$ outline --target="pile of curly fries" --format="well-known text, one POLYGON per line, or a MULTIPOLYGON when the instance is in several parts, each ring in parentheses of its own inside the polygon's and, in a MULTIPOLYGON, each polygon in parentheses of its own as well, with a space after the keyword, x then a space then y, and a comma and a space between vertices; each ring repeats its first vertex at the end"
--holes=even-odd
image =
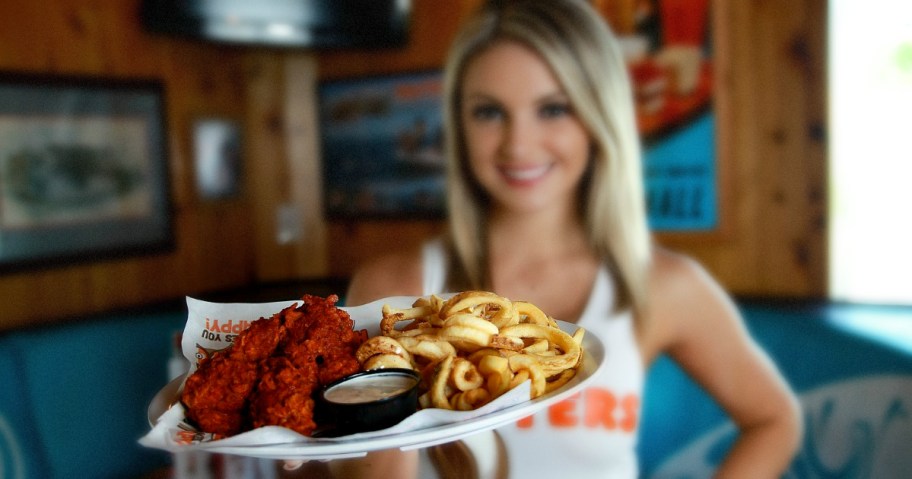
POLYGON ((555 320, 529 302, 510 300, 490 292, 480 291, 465 291, 445 300, 433 295, 416 299, 411 308, 401 309, 383 305, 380 335, 370 338, 359 347, 355 355, 364 370, 384 368, 406 368, 419 371, 422 376, 419 404, 421 408, 436 408, 473 411, 527 380, 531 380, 530 400, 561 387, 574 377, 583 357, 581 343, 586 330, 579 327, 572 336, 559 328, 555 320))

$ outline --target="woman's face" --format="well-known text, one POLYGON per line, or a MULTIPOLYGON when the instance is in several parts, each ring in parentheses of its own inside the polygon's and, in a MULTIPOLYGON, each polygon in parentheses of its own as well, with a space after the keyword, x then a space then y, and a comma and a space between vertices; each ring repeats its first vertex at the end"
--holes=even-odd
POLYGON ((518 43, 505 41, 494 45, 469 62, 464 74, 460 115, 465 137, 469 165, 477 180, 492 198, 494 207, 508 211, 526 213, 549 208, 573 209, 577 199, 576 190, 587 166, 590 149, 590 137, 575 114, 568 97, 546 63, 533 51, 518 43))

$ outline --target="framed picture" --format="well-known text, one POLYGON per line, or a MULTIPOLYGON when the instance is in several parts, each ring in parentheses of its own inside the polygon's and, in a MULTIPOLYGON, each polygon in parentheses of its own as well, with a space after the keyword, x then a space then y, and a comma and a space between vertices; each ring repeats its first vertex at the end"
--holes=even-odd
POLYGON ((325 216, 329 219, 356 219, 377 218, 400 219, 426 219, 442 218, 445 214, 445 161, 442 148, 441 73, 437 71, 326 82, 319 86, 319 116, 322 144, 325 216))
POLYGON ((604 14, 618 34, 629 65, 635 96, 638 127, 644 143, 644 174, 649 223, 652 230, 661 233, 706 233, 719 231, 722 222, 721 207, 723 177, 717 157, 717 112, 714 104, 715 82, 711 28, 710 0, 646 0, 633 3, 614 0, 601 0, 600 4, 604 14))
POLYGON ((173 246, 163 92, 162 84, 154 81, 108 81, 91 78, 57 77, 50 78, 3 74, 0 78, 0 271, 38 266, 47 266, 165 250, 173 246))
POLYGON ((241 160, 241 133, 239 124, 233 120, 216 118, 203 118, 196 121, 193 128, 195 167, 195 175, 198 195, 205 200, 214 200, 230 198, 236 196, 240 190, 242 165, 241 160))

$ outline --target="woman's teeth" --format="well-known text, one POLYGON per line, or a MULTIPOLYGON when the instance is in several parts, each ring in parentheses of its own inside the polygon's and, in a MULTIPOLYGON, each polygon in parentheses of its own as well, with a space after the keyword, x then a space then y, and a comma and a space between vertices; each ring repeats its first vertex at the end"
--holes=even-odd
POLYGON ((505 176, 512 180, 523 181, 527 181, 534 180, 543 176, 550 168, 549 164, 537 167, 515 169, 505 168, 502 170, 505 176))

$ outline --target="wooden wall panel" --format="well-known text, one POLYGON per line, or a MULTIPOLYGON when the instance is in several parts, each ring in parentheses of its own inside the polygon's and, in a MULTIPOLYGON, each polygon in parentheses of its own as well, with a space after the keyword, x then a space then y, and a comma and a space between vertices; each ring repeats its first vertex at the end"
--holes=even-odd
POLYGON ((826 270, 825 209, 826 200, 825 101, 825 45, 826 1, 795 2, 783 1, 715 2, 715 27, 725 41, 718 91, 727 121, 720 124, 719 135, 720 158, 729 178, 726 217, 731 223, 721 241, 697 241, 680 237, 664 238, 664 243, 695 255, 732 291, 738 294, 801 297, 826 297, 826 270))
POLYGON ((253 232, 256 249, 263 254, 256 254, 256 271, 268 271, 267 277, 282 276, 292 273, 285 265, 290 265, 291 249, 278 247, 276 243, 276 206, 286 201, 290 185, 287 181, 286 148, 284 143, 283 100, 283 89, 276 86, 283 84, 282 56, 277 54, 272 58, 257 56, 248 58, 246 78, 248 100, 246 128, 247 150, 256 161, 248 164, 249 177, 248 184, 253 198, 253 232), (266 247, 273 244, 277 247, 266 247))
POLYGON ((247 84, 249 153, 254 162, 249 165, 255 223, 254 228, 257 280, 274 281, 325 276, 328 270, 325 234, 326 226, 322 216, 321 163, 319 159, 319 137, 316 121, 316 61, 311 54, 285 52, 266 56, 259 54, 248 57, 247 84), (280 230, 279 209, 289 209, 297 218, 288 227, 294 234, 287 238, 280 230))
POLYGON ((167 253, 108 260, 87 258, 83 263, 0 275, 0 330, 78 317, 82 315, 180 297, 187 294, 235 287, 251 283, 255 277, 250 207, 246 192, 236 199, 216 202, 202 202, 195 193, 191 133, 193 122, 202 116, 215 116, 244 121, 245 115, 244 53, 240 50, 149 35, 142 30, 138 16, 139 1, 75 0, 49 0, 41 2, 0 2, 0 71, 120 79, 159 79, 164 83, 176 249, 167 253))

